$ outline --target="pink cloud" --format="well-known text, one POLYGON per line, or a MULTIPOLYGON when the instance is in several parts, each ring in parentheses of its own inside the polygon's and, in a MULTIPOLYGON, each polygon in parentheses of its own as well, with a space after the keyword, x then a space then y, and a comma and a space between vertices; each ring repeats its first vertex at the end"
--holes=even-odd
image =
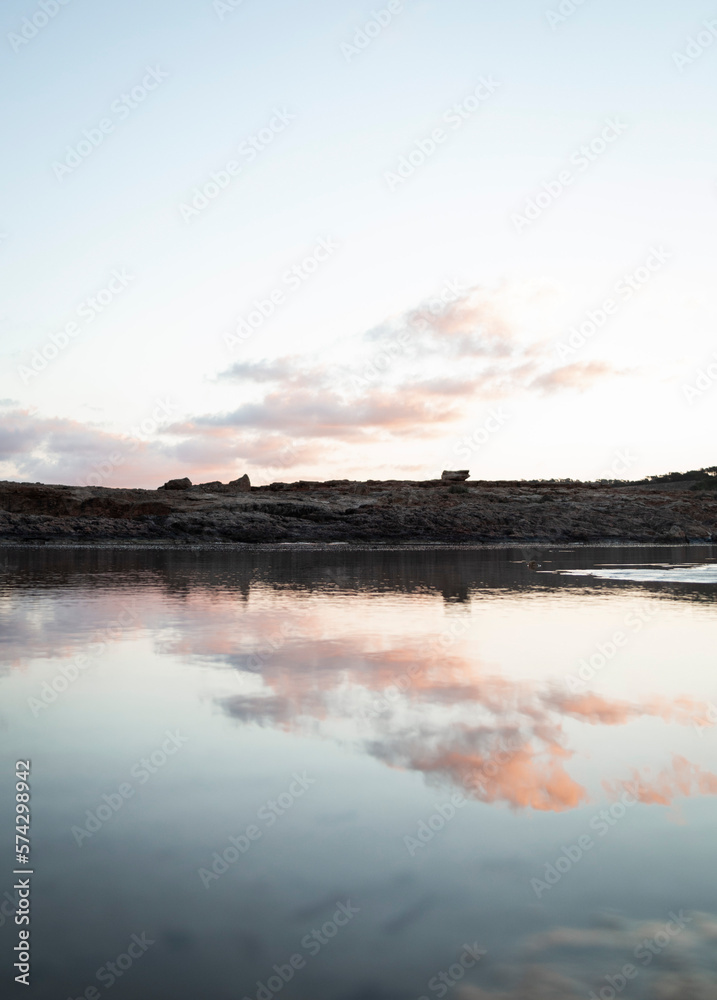
POLYGON ((342 437, 347 440, 358 437, 371 439, 381 432, 396 434, 414 432, 419 425, 424 433, 430 433, 433 425, 450 421, 457 416, 451 406, 430 401, 432 394, 426 394, 427 399, 416 389, 393 393, 376 389, 357 399, 343 399, 337 392, 319 391, 322 383, 319 378, 315 390, 289 388, 270 392, 260 403, 249 403, 228 414, 201 417, 192 422, 171 426, 171 432, 198 435, 214 435, 229 428, 242 428, 286 433, 289 429, 293 437, 316 438, 342 437))
POLYGON ((636 770, 632 771, 632 778, 617 782, 604 782, 604 787, 612 797, 616 797, 624 791, 638 789, 637 796, 639 801, 650 804, 671 805, 676 798, 700 795, 717 795, 717 774, 705 770, 680 755, 674 755, 672 765, 662 770, 652 781, 636 770))
POLYGON ((535 392, 545 395, 583 388, 627 374, 602 361, 582 362, 555 368, 551 348, 545 339, 526 339, 515 308, 525 311, 537 297, 516 291, 473 288, 439 309, 422 304, 353 339, 354 359, 330 369, 324 358, 305 354, 238 362, 219 375, 218 382, 252 387, 250 400, 229 411, 194 414, 159 429, 151 440, 140 440, 68 419, 40 417, 18 409, 0 417, 0 461, 6 462, 7 476, 80 484, 119 454, 121 460, 104 480, 105 485, 154 486, 169 478, 187 475, 195 481, 234 478, 247 470, 294 469, 335 461, 337 442, 347 446, 341 460, 343 469, 354 467, 361 449, 377 445, 402 447, 406 439, 439 437, 458 427, 477 403, 535 392), (361 374, 378 355, 384 366, 367 380, 361 374), (409 334, 402 347, 395 348, 401 332, 409 334))
POLYGON ((618 369, 607 363, 599 361, 577 362, 551 370, 535 378, 527 388, 536 389, 547 394, 561 390, 578 389, 578 390, 590 388, 599 380, 610 377, 617 377, 628 374, 628 371, 618 369))

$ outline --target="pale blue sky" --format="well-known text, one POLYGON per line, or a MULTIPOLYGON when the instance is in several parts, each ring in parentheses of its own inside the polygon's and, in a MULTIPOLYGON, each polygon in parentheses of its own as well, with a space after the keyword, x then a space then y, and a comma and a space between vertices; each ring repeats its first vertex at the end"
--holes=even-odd
POLYGON ((717 348, 713 279, 717 146, 713 124, 717 41, 680 71, 673 58, 716 12, 708 2, 632 4, 587 0, 553 30, 545 13, 560 3, 408 0, 366 49, 349 59, 341 49, 384 3, 245 1, 221 18, 210 0, 69 1, 22 47, 11 37, 41 9, 36 3, 7 0, 1 12, 4 155, 0 209, 0 264, 3 273, 1 399, 10 400, 0 418, 0 469, 7 478, 84 481, 114 448, 113 441, 149 419, 159 399, 170 399, 176 423, 170 435, 153 428, 105 481, 151 485, 160 472, 227 478, 246 468, 256 481, 349 474, 422 478, 451 465, 457 440, 483 423, 497 400, 512 412, 501 433, 473 453, 475 476, 599 476, 626 445, 635 451, 633 474, 715 463, 712 441, 717 394, 710 385, 689 405, 684 393, 717 348), (377 336, 387 336, 451 280, 479 293, 466 291, 460 316, 447 316, 432 339, 356 395, 334 373, 359 370, 377 336), (642 264, 655 244, 668 249, 671 260, 573 360, 579 366, 540 392, 534 382, 552 365, 551 344, 607 296, 617 280, 642 264), (224 338, 261 298, 282 287, 284 270, 307 257, 322 237, 340 245, 241 349, 230 352, 224 338), (277 108, 295 117, 197 218, 185 222, 178 207, 234 156, 241 141, 268 125, 277 108), (613 119, 626 129, 524 233, 517 233, 512 217, 613 119), (133 281, 38 374, 26 375, 31 358, 76 316, 82 302, 107 285, 114 269, 130 273, 133 281), (384 175, 440 125, 447 140, 394 191, 384 175), (58 181, 52 166, 106 117, 114 129, 69 175, 58 181), (235 364, 290 357, 292 363, 274 383, 217 376, 235 364), (501 85, 459 129, 450 129, 442 116, 474 91, 483 76, 501 85), (456 351, 455 330, 472 335, 501 323, 502 351, 456 351), (120 113, 112 103, 140 84, 149 66, 169 75, 134 109, 120 113), (426 384, 432 378, 463 380, 449 392, 426 384), (312 393, 322 414, 307 421, 312 393), (518 371, 520 358, 538 367, 518 371))

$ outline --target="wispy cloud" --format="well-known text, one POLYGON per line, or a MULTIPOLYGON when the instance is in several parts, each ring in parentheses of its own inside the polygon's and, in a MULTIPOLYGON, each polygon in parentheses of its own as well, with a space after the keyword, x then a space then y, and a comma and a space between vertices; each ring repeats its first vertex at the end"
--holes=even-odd
POLYGON ((627 375, 631 372, 600 361, 578 362, 553 369, 539 376, 531 382, 528 388, 548 394, 562 390, 584 390, 590 388, 602 379, 627 375))
POLYGON ((633 769, 631 779, 615 783, 605 783, 605 789, 613 795, 621 791, 629 785, 633 789, 637 788, 637 796, 640 802, 651 804, 671 805, 676 798, 700 795, 717 795, 717 774, 707 771, 679 755, 675 755, 671 765, 661 770, 657 776, 651 779, 633 769))
POLYGON ((194 480, 232 478, 238 471, 306 469, 339 461, 345 467, 367 462, 366 447, 381 447, 384 461, 392 447, 404 450, 407 441, 447 438, 483 403, 510 398, 539 399, 558 393, 581 391, 629 374, 597 359, 557 366, 545 316, 550 290, 536 283, 490 289, 474 287, 446 304, 422 303, 326 351, 239 360, 217 375, 215 385, 224 398, 234 387, 242 400, 236 405, 165 422, 151 441, 113 433, 90 423, 44 417, 16 407, 0 415, 0 459, 5 465, 5 475, 57 482, 78 483, 111 454, 123 456, 106 485, 154 485, 164 477, 188 475, 194 480))
POLYGON ((527 334, 525 317, 540 307, 546 291, 533 284, 521 290, 473 288, 439 310, 424 303, 342 344, 342 359, 334 364, 311 354, 237 362, 218 375, 221 382, 235 383, 244 392, 258 392, 258 398, 229 412, 199 416, 181 432, 201 435, 206 427, 227 427, 279 431, 301 438, 385 439, 386 435, 399 437, 419 427, 422 435, 440 434, 446 424, 463 420, 471 407, 485 401, 534 393, 541 395, 585 389, 626 373, 605 362, 591 361, 557 367, 549 336, 527 334), (381 377, 371 382, 354 377, 371 361, 381 377), (392 349, 400 335, 405 349, 398 353, 392 349))

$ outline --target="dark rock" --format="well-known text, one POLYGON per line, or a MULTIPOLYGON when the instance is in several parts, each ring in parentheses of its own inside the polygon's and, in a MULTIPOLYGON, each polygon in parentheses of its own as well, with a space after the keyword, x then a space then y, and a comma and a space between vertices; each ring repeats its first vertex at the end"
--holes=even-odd
POLYGON ((462 470, 458 471, 442 471, 441 481, 456 482, 462 482, 468 479, 470 474, 468 470, 462 470))
POLYGON ((148 516, 167 516, 171 514, 173 509, 169 504, 158 501, 146 501, 133 504, 130 509, 129 516, 133 517, 148 516))
POLYGON ((249 492, 251 488, 250 478, 246 474, 238 479, 231 481, 227 484, 227 490, 232 493, 249 492))
POLYGON ((120 518, 129 516, 132 506, 130 502, 108 496, 89 497, 81 503, 79 512, 82 516, 120 518))
POLYGON ((683 543, 717 538, 717 496, 711 492, 696 494, 672 486, 656 489, 635 483, 622 486, 573 483, 546 487, 546 483, 472 482, 468 488, 459 480, 414 482, 388 481, 274 484, 251 488, 247 476, 229 484, 152 490, 0 483, 0 540, 6 544, 44 541, 85 544, 140 541, 184 544, 185 540, 252 543, 262 542, 425 543, 599 543, 604 541, 683 543))
POLYGON ((69 487, 34 484, 3 482, 0 486, 0 510, 16 513, 61 516, 80 513, 81 501, 69 487))
POLYGON ((167 482, 161 488, 165 490, 185 490, 191 488, 192 484, 190 478, 186 477, 181 479, 174 479, 167 482))

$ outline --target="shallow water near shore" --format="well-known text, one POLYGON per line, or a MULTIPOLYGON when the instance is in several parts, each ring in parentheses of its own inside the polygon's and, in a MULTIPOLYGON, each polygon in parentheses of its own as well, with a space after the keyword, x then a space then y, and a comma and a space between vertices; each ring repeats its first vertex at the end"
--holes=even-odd
POLYGON ((0 929, 4 979, 12 985, 14 855, 10 812, 16 760, 32 760, 32 986, 15 990, 32 998, 124 997, 134 1000, 274 1000, 572 1000, 593 995, 605 1000, 712 1000, 717 993, 717 876, 714 863, 714 825, 717 818, 717 547, 614 547, 573 549, 523 548, 348 551, 286 548, 256 550, 0 549, 0 742, 1 746, 0 929))

